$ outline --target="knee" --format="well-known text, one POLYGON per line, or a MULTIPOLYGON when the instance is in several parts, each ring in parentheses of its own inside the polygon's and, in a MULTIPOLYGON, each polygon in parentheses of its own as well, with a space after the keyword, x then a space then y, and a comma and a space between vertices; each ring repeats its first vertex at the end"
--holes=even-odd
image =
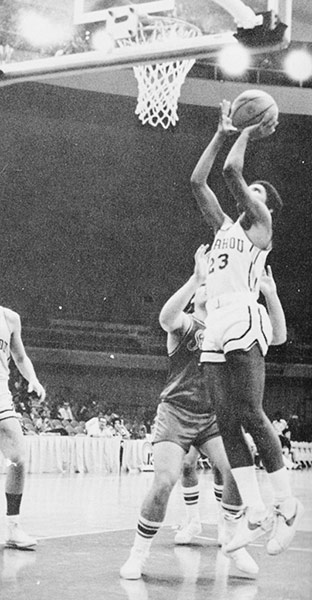
POLYGON ((155 476, 154 485, 154 490, 155 496, 163 497, 164 496, 169 496, 177 480, 178 479, 168 472, 159 473, 155 476))
POLYGON ((259 408, 255 408, 254 406, 247 406, 243 414, 242 424, 245 430, 246 431, 250 432, 253 437, 256 431, 261 431, 266 428, 267 424, 267 419, 265 414, 263 410, 259 408))

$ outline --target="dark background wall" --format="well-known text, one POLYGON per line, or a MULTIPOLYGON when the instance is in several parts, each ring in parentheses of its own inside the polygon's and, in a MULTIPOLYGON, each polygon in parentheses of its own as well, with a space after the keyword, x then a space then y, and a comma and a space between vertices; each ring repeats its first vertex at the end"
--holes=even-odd
MULTIPOLYGON (((211 241, 211 231, 206 229, 191 195, 189 178, 199 156, 215 130, 217 119, 217 109, 182 104, 179 108, 180 121, 175 129, 166 131, 141 125, 134 114, 135 99, 35 83, 24 83, 1 88, 0 156, 1 248, 0 261, 1 283, 1 303, 19 311, 26 323, 46 322, 50 318, 79 319, 132 323, 157 323, 158 312, 163 302, 191 272, 194 252, 201 241, 211 241)), ((280 114, 280 126, 275 135, 265 141, 255 142, 248 148, 245 174, 248 181, 265 177, 279 189, 285 204, 283 217, 275 235, 274 249, 270 259, 285 309, 289 327, 300 337, 310 339, 312 246, 311 242, 312 160, 311 153, 312 117, 280 114)), ((221 153, 211 177, 211 184, 222 200, 225 210, 234 215, 235 209, 220 177, 220 171, 228 149, 228 144, 221 153)))

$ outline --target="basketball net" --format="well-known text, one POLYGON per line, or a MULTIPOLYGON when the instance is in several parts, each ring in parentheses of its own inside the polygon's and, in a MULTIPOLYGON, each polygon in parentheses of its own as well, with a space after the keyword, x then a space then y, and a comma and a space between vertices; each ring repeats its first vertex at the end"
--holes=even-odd
MULTIPOLYGON (((179 118, 177 111, 181 88, 187 74, 195 63, 195 59, 180 59, 170 62, 134 66, 133 71, 138 83, 138 93, 137 106, 135 112, 143 124, 148 123, 154 127, 160 124, 165 130, 171 125, 175 126, 179 118)), ((137 32, 128 38, 119 39, 117 43, 121 46, 147 45, 167 42, 171 44, 176 39, 188 39, 201 35, 200 29, 189 23, 169 17, 149 17, 147 23, 138 22, 137 32)))

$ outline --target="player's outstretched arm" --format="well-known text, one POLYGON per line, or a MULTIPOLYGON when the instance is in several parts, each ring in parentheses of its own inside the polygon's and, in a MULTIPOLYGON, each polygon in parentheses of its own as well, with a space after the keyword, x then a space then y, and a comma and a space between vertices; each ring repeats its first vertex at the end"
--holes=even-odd
POLYGON ((5 314, 11 330, 11 337, 10 348, 13 359, 20 373, 28 382, 28 393, 35 392, 42 402, 45 398, 46 393, 44 389, 37 377, 32 363, 25 350, 21 335, 21 323, 19 315, 15 312, 5 308, 5 314))
POLYGON ((220 105, 220 111, 219 122, 217 131, 200 158, 191 176, 191 185, 194 196, 205 220, 215 231, 219 229, 223 222, 225 217, 224 213, 215 194, 208 184, 207 180, 217 155, 227 137, 238 131, 233 126, 229 116, 230 110, 230 103, 224 100, 220 105))
POLYGON ((195 264, 193 273, 186 283, 173 294, 167 301, 160 312, 159 321, 161 326, 166 332, 170 333, 174 331, 186 329, 189 325, 189 321, 184 311, 185 308, 192 298, 199 286, 205 283, 207 274, 208 256, 207 251, 209 246, 202 244, 197 250, 195 254, 195 264))
POLYGON ((284 311, 277 293, 276 284, 274 280, 271 267, 267 266, 262 275, 260 283, 260 290, 263 294, 266 302, 267 309, 271 322, 273 331, 273 335, 271 345, 279 345, 285 343, 287 339, 287 332, 286 321, 284 311))
POLYGON ((227 185, 231 192, 235 200, 243 211, 247 214, 251 223, 260 225, 267 229, 267 235, 268 239, 265 241, 265 245, 271 240, 271 220, 269 212, 266 209, 264 204, 256 200, 253 194, 251 193, 243 175, 245 156, 248 141, 269 136, 274 132, 277 124, 276 119, 269 116, 264 118, 259 124, 244 128, 232 147, 226 159, 223 170, 223 175, 227 185))

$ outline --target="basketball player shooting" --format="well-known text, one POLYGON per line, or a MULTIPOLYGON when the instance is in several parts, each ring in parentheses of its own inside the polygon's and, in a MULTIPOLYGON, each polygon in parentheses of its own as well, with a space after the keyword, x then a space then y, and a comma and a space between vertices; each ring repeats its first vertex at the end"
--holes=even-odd
POLYGON ((201 358, 208 387, 214 399, 218 423, 231 468, 246 509, 245 517, 239 530, 226 548, 229 553, 253 541, 266 532, 272 531, 266 548, 269 554, 278 554, 288 547, 294 535, 303 510, 301 503, 292 495, 288 474, 283 462, 281 447, 275 431, 262 406, 265 380, 265 365, 264 358, 270 343, 282 344, 286 338, 272 340, 272 326, 267 312, 262 304, 258 303, 260 279, 271 247, 273 226, 281 210, 282 202, 275 188, 267 182, 260 180, 248 185, 243 176, 245 152, 249 141, 267 137, 276 130, 277 120, 269 114, 265 115, 260 123, 244 128, 234 143, 224 164, 223 175, 237 206, 238 218, 234 223, 223 211, 216 196, 207 183, 207 179, 218 153, 226 139, 237 132, 230 117, 231 103, 223 101, 220 107, 220 116, 217 131, 199 160, 191 177, 192 190, 206 222, 213 227, 215 235, 209 258, 207 282, 207 315, 201 358), (261 497, 252 456, 243 433, 243 429, 252 435, 272 486, 275 509, 273 514, 266 507, 261 497))

